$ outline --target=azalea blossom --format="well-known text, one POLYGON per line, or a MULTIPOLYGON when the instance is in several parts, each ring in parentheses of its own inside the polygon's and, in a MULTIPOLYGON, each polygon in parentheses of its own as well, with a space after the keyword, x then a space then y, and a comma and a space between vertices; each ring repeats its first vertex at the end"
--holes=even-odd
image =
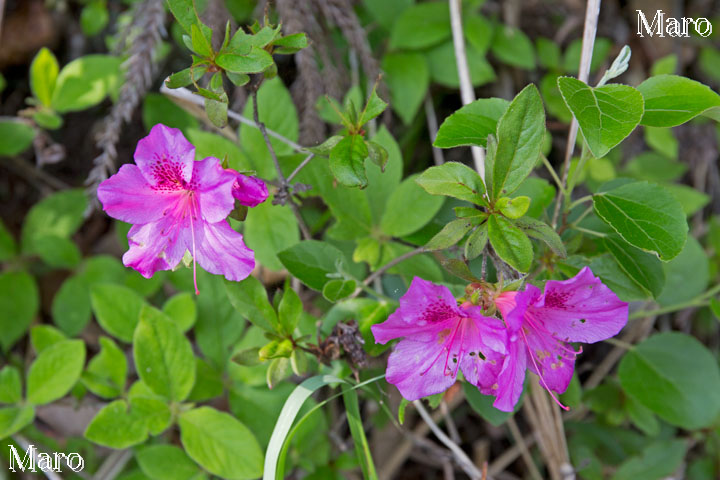
MULTIPOLYGON (((174 269, 188 250, 192 256, 195 289, 198 294, 195 262, 211 273, 224 275, 227 279, 238 281, 247 277, 254 268, 254 253, 244 244, 242 235, 231 228, 226 218, 234 207, 233 191, 239 174, 233 170, 223 168, 218 159, 211 157, 195 162, 195 148, 185 138, 179 130, 159 124, 153 127, 149 135, 139 141, 134 155, 135 165, 127 164, 98 187, 98 197, 108 215, 119 220, 134 224, 128 233, 129 249, 123 256, 123 262, 149 279, 156 271, 174 269)), ((265 199, 256 190, 240 189, 247 202, 254 198, 259 202, 265 199)))
POLYGON ((384 344, 393 339, 403 338, 396 346, 388 360, 386 380, 395 385, 406 400, 414 400, 444 391, 456 381, 457 374, 460 369, 466 380, 486 394, 494 393, 498 387, 497 376, 502 366, 503 355, 506 351, 506 333, 499 319, 482 316, 480 307, 466 303, 460 306, 447 288, 415 277, 405 295, 400 298, 400 307, 384 322, 370 327, 377 342, 384 344))
POLYGON ((626 325, 628 318, 628 304, 622 301, 594 275, 588 267, 584 267, 575 277, 564 281, 548 281, 543 291, 533 285, 528 284, 523 292, 512 291, 500 293, 495 304, 502 314, 508 331, 508 353, 499 376, 499 385, 494 406, 500 410, 512 411, 521 395, 527 367, 539 376, 541 384, 547 389, 555 401, 562 406, 553 393, 561 394, 566 391, 573 374, 575 357, 580 351, 573 350, 566 342, 594 343, 614 336, 626 325))
POLYGON ((232 189, 232 195, 241 205, 249 207, 254 207, 265 201, 268 197, 268 190, 266 184, 259 178, 238 173, 232 189))

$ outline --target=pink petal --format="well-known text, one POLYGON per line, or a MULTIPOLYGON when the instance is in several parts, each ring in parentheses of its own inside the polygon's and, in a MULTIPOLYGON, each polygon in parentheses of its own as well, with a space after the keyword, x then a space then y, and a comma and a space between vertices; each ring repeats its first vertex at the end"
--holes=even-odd
POLYGON ((171 128, 161 124, 156 124, 151 130, 149 135, 139 141, 134 156, 135 161, 141 172, 151 186, 167 190, 178 190, 184 188, 190 181, 192 177, 195 154, 195 148, 183 135, 179 129, 171 128))
POLYGON ((528 308, 528 314, 541 321, 550 332, 559 339, 566 341, 592 343, 615 336, 626 325, 628 318, 628 304, 622 301, 589 270, 586 266, 573 278, 563 281, 547 281, 543 297, 528 308))
POLYGON ((492 393, 496 395, 496 399, 492 406, 498 409, 507 412, 513 411, 522 393, 525 379, 526 367, 526 347, 518 337, 510 337, 508 355, 506 356, 502 369, 499 374, 498 379, 498 388, 492 393))
POLYGON ((446 287, 433 284, 418 277, 414 277, 408 290, 400 299, 400 306, 393 314, 389 316, 387 321, 370 327, 377 342, 383 344, 393 339, 403 337, 412 337, 416 340, 428 340, 436 338, 438 332, 448 327, 447 320, 466 316, 459 308, 451 292, 446 287))
POLYGON ((528 362, 528 368, 542 378, 539 384, 558 393, 564 393, 568 386, 573 374, 576 353, 569 347, 547 333, 542 332, 530 327, 526 336, 528 344, 529 352, 532 357, 528 362))
POLYGON ((541 294, 539 289, 533 285, 527 284, 524 291, 502 292, 496 300, 496 305, 502 314, 506 325, 509 330, 514 332, 519 330, 523 324, 528 306, 538 298, 541 294))
POLYGON ((264 202, 268 197, 268 190, 266 184, 259 178, 252 176, 248 176, 241 174, 237 174, 232 193, 234 198, 239 201, 241 205, 252 207, 264 202))
POLYGON ((223 169, 218 159, 210 157, 194 162, 191 186, 198 197, 200 214, 203 220, 210 223, 214 223, 225 220, 234 207, 234 200, 232 196, 232 189, 237 173, 231 170, 223 169))
POLYGON ((491 388, 497 381, 498 376, 503 364, 503 355, 506 350, 506 333, 499 320, 485 317, 481 319, 472 317, 463 321, 462 344, 459 349, 461 353, 460 357, 460 367, 466 380, 470 383, 486 390, 491 388))
MULTIPOLYGON (((231 228, 226 220, 214 224, 198 221, 193 225, 195 238, 195 259, 202 268, 211 273, 225 276, 228 280, 239 281, 247 278, 255 267, 254 252, 244 244, 242 235, 231 228)), ((193 253, 191 238, 190 243, 186 244, 189 251, 193 253)))
POLYGON ((158 221, 142 225, 134 225, 128 233, 129 249, 123 256, 124 265, 133 268, 147 278, 151 278, 156 271, 173 269, 178 265, 186 250, 184 238, 185 230, 175 217, 169 215, 158 221))
POLYGON ((386 380, 397 387, 404 398, 410 401, 445 391, 456 381, 454 376, 445 374, 445 360, 446 354, 442 345, 435 342, 421 342, 409 339, 405 339, 398 343, 388 360, 386 380))
POLYGON ((98 200, 102 203, 104 211, 110 216, 125 222, 136 224, 143 224, 152 222, 162 218, 165 212, 173 209, 183 194, 182 192, 168 192, 154 190, 147 182, 136 165, 127 164, 122 166, 118 172, 100 184, 97 191, 98 200))

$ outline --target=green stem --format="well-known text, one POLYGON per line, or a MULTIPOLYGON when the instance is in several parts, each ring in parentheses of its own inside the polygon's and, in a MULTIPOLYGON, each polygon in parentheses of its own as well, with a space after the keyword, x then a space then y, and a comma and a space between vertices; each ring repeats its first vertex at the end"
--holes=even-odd
POLYGON ((596 236, 601 238, 607 236, 606 234, 588 229, 583 228, 576 225, 572 225, 571 228, 581 232, 596 236))
POLYGON ((588 195, 583 197, 582 197, 572 202, 568 208, 569 212, 570 211, 579 205, 593 199, 593 195, 588 195))
POLYGON ((635 312, 629 316, 629 320, 648 317, 655 316, 682 310, 687 308, 700 307, 706 306, 710 303, 709 299, 720 292, 720 283, 712 288, 693 299, 686 302, 681 303, 653 310, 643 310, 635 312))
POLYGON ((554 180, 559 190, 564 196, 565 190, 560 179, 554 169, 545 155, 541 154, 540 156, 543 163, 546 168, 554 180))

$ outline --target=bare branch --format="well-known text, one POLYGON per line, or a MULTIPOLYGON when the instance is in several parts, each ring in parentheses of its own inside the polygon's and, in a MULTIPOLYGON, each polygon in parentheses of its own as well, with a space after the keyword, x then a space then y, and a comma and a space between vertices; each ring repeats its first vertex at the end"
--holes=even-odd
MULTIPOLYGON (((463 29, 462 25, 460 0, 449 0, 450 13, 454 47, 462 100, 464 106, 474 101, 475 97, 466 55, 463 29)), ((471 149, 476 170, 483 180, 485 179, 485 165, 484 167, 485 152, 481 147, 473 146, 471 149)))

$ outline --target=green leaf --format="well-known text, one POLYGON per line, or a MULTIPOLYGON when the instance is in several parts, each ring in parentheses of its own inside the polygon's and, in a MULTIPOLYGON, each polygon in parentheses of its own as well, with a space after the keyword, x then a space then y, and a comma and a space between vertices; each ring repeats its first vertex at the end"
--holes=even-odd
POLYGON ((657 152, 665 156, 673 159, 677 159, 679 146, 678 142, 671 129, 667 128, 649 127, 644 127, 644 137, 647 145, 657 152))
POLYGON ((193 80, 197 82, 207 72, 207 68, 199 66, 197 67, 190 67, 170 75, 164 84, 169 88, 174 89, 188 86, 193 83, 193 80))
POLYGON ((276 313, 272 306, 268 301, 266 289, 259 280, 253 276, 249 276, 244 280, 240 282, 235 282, 225 281, 225 286, 230 302, 235 309, 252 323, 257 326, 267 331, 274 332, 278 330, 279 325, 276 313))
POLYGON ((125 286, 110 284, 98 284, 91 287, 91 301, 92 309, 100 326, 108 333, 121 340, 128 343, 132 342, 134 331, 139 319, 140 312, 145 302, 135 291, 125 286))
POLYGON ((669 476, 676 472, 682 463, 688 446, 686 441, 682 439, 663 439, 652 443, 645 447, 639 454, 624 461, 615 472, 610 480, 660 479, 669 476))
POLYGON ((664 186, 678 201, 681 205, 685 214, 691 216, 703 208, 709 203, 711 199, 709 195, 703 192, 697 190, 687 185, 679 184, 668 184, 664 186))
POLYGON ((698 340, 685 334, 674 332, 667 332, 654 335, 636 346, 625 354, 619 366, 619 378, 625 392, 672 425, 691 430, 711 426, 720 412, 720 369, 713 355, 698 340))
POLYGON ((616 231, 624 240, 638 248, 655 254, 663 261, 670 260, 679 254, 686 240, 688 227, 682 207, 668 191, 658 185, 645 182, 633 182, 593 196, 593 204, 596 214, 616 231))
POLYGON ((501 197, 496 203, 496 208, 506 217, 510 219, 518 219, 526 213, 531 203, 531 199, 526 196, 517 196, 512 198, 508 197, 501 197))
POLYGON ((278 308, 279 324, 287 334, 292 335, 294 332, 298 324, 303 313, 303 305, 298 295, 293 289, 288 287, 284 292, 278 308))
POLYGON ((173 128, 178 128, 186 132, 188 128, 197 128, 199 124, 198 120, 164 95, 156 93, 148 93, 144 98, 142 112, 142 118, 144 126, 147 132, 156 124, 160 123, 173 128))
POLYGON ((57 329, 49 325, 36 325, 31 329, 30 336, 32 345, 37 354, 39 354, 49 347, 63 340, 67 339, 64 334, 57 329))
POLYGON ((31 63, 30 70, 30 87, 33 94, 40 102, 43 106, 50 106, 52 96, 58 76, 59 68, 57 60, 51 51, 44 46, 38 52, 31 63))
POLYGON ((87 427, 84 434, 85 438, 97 444, 116 449, 124 449, 144 442, 148 436, 148 428, 145 419, 132 410, 125 400, 117 400, 108 404, 98 412, 87 427))
POLYGON ((77 275, 73 275, 63 282, 63 283, 53 299, 52 310, 53 322, 67 335, 72 337, 80 333, 85 327, 90 320, 91 311, 89 290, 86 280, 81 276, 77 275))
POLYGON ((364 479, 369 480, 376 480, 378 479, 369 445, 365 434, 363 421, 360 415, 359 405, 357 393, 354 389, 345 388, 343 391, 343 399, 349 427, 354 442, 356 455, 359 460, 364 479))
POLYGON ((538 37, 536 40, 536 47, 538 59, 540 66, 549 70, 560 70, 561 54, 560 47, 553 41, 544 37, 538 37))
POLYGON ((0 345, 4 352, 8 352, 17 341, 24 336, 30 324, 37 314, 39 306, 39 294, 34 278, 25 272, 7 272, 0 274, 0 314, 0 345))
POLYGON ((487 136, 496 132, 498 121, 507 109, 510 102, 500 98, 487 98, 476 100, 464 106, 445 119, 439 129, 433 145, 440 148, 450 148, 459 146, 474 145, 486 147, 487 141, 487 136))
POLYGON ((27 405, 28 406, 14 407, 10 407, 0 408, 0 439, 4 439, 12 435, 21 430, 33 421, 35 413, 33 406, 27 405))
POLYGON ((220 53, 215 59, 217 65, 230 72, 248 74, 262 72, 273 64, 273 58, 269 53, 261 48, 253 47, 247 55, 240 55, 232 53, 220 53))
POLYGON ((438 250, 448 248, 454 245, 462 239, 473 227, 473 221, 469 219, 458 219, 450 222, 445 225, 442 230, 429 240, 425 247, 429 250, 438 250))
POLYGON ((5 261, 10 259, 14 257, 17 253, 17 246, 14 238, 12 234, 8 230, 0 218, 0 261, 5 261))
POLYGON ((471 260, 479 256, 484 250, 488 240, 488 228, 487 223, 483 223, 482 225, 478 226, 468 238, 464 247, 464 255, 467 260, 471 260))
POLYGON ((22 402, 22 383, 19 370, 17 368, 10 365, 5 365, 0 372, 0 403, 13 404, 22 402))
POLYGON ((660 432, 660 424, 655 414, 632 397, 626 396, 624 399, 624 409, 632 423, 647 435, 650 436, 657 436, 660 432))
POLYGON ((209 30, 208 26, 203 25, 198 16, 195 6, 195 0, 168 0, 167 3, 172 13, 182 28, 190 35, 193 24, 194 25, 201 27, 208 41, 210 40, 210 36, 207 34, 209 30))
POLYGON ((477 387, 467 382, 463 382, 463 390, 470 406, 474 411, 484 419, 496 427, 498 427, 505 423, 513 414, 512 412, 506 412, 496 409, 493 405, 495 397, 491 395, 483 395, 477 387))
POLYGON ((665 275, 662 263, 656 256, 645 252, 628 244, 616 235, 603 237, 602 241, 605 247, 616 260, 625 273, 655 298, 659 296, 665 283, 665 275))
POLYGON ((387 107, 387 103, 380 98, 377 94, 377 84, 371 92, 369 97, 363 110, 360 114, 358 121, 358 125, 361 126, 380 115, 387 107))
POLYGON ((654 182, 670 182, 677 179, 683 175, 688 168, 686 164, 681 163, 666 156, 653 152, 645 152, 631 159, 625 167, 625 174, 639 180, 644 180, 654 182))
POLYGON ((404 10, 400 16, 395 22, 390 35, 390 49, 422 49, 439 43, 451 36, 450 18, 448 5, 441 1, 419 3, 404 10))
MULTIPOLYGON (((460 84, 454 50, 454 42, 451 40, 431 48, 426 54, 426 58, 430 71, 432 81, 449 88, 459 88, 460 84)), ((487 84, 496 80, 496 75, 492 67, 485 58, 485 54, 476 50, 470 43, 466 47, 466 55, 472 86, 476 87, 487 84)))
POLYGON ((210 473, 232 480, 250 479, 259 477, 262 473, 263 454, 255 438, 250 430, 233 416, 218 411, 209 407, 201 407, 182 413, 179 418, 182 443, 188 455, 210 473))
POLYGON ((272 199, 268 198, 265 202, 249 210, 245 223, 244 234, 246 245, 254 251, 258 263, 271 270, 278 271, 283 268, 278 257, 278 253, 296 244, 300 240, 300 236, 297 224, 297 219, 288 205, 272 205, 272 199))
POLYGON ((351 279, 335 279, 327 282, 324 286, 322 292, 324 298, 331 302, 336 302, 341 299, 345 298, 352 294, 356 289, 357 285, 355 280, 351 279))
POLYGON ((389 53, 384 56, 382 62, 382 69, 385 73, 385 79, 390 91, 392 109, 396 112, 405 125, 409 125, 413 120, 424 100, 430 81, 430 76, 426 60, 420 53, 389 53))
POLYGON ((545 116, 542 101, 536 88, 531 83, 516 96, 498 122, 497 129, 497 149, 493 158, 487 157, 493 168, 488 168, 486 163, 486 184, 491 197, 495 199, 511 193, 520 185, 537 163, 545 132, 545 116))
MULTIPOLYGON (((674 73, 676 71, 678 62, 678 56, 675 54, 670 54, 656 60, 653 64, 650 72, 651 76, 667 74, 669 75, 674 73)), ((701 69, 702 67, 702 55, 703 51, 701 51, 701 69)))
POLYGON ((445 198, 427 193, 416 181, 419 177, 416 174, 405 179, 391 195, 388 201, 385 212, 380 223, 381 230, 388 235, 399 237, 413 233, 423 227, 435 216, 442 206, 445 198))
POLYGON ((197 308, 193 296, 190 292, 181 292, 169 298, 164 304, 162 309, 165 314, 174 321, 181 331, 186 332, 195 324, 197 317, 197 308))
POLYGON ((56 235, 48 234, 33 239, 33 243, 31 248, 33 252, 40 256, 41 259, 50 266, 56 268, 71 268, 75 267, 79 264, 82 255, 77 246, 70 240, 56 235))
POLYGON ((43 405, 54 401, 62 397, 70 391, 80 377, 85 361, 85 346, 82 340, 63 340, 43 350, 30 366, 27 377, 27 401, 33 405, 43 405))
POLYGON ((172 420, 172 413, 169 406, 165 401, 158 398, 148 397, 130 393, 130 401, 131 415, 144 423, 149 433, 153 435, 158 435, 164 431, 170 426, 172 420))
POLYGON ((504 63, 520 68, 531 70, 535 68, 535 52, 531 41, 521 30, 501 24, 496 30, 491 45, 491 50, 494 55, 504 63))
POLYGON ((456 162, 447 162, 442 165, 429 168, 416 178, 416 182, 428 193, 432 195, 446 195, 480 205, 484 205, 486 201, 482 198, 486 190, 481 177, 472 169, 463 164, 456 162))
POLYGON ((347 135, 334 146, 330 153, 329 164, 331 170, 334 176, 340 184, 350 187, 357 187, 364 188, 367 184, 367 178, 365 170, 365 159, 368 155, 368 149, 362 136, 358 135, 347 135))
POLYGON ((558 234, 548 225, 545 222, 528 217, 524 217, 515 221, 514 225, 519 228, 529 236, 536 239, 543 241, 555 254, 561 258, 565 258, 567 254, 565 247, 562 240, 558 234))
POLYGON ((626 85, 612 84, 593 88, 572 77, 560 77, 557 81, 561 93, 568 107, 578 121, 581 130, 593 155, 598 158, 605 156, 608 152, 630 134, 638 124, 643 115, 643 97, 638 90, 626 85))
POLYGON ((133 353, 137 371, 141 380, 157 394, 173 401, 180 402, 187 398, 195 381, 195 361, 191 344, 174 322, 161 312, 149 306, 144 306, 140 313, 140 319, 133 337, 133 353))
POLYGON ((102 0, 97 0, 90 3, 83 8, 81 13, 80 20, 81 27, 85 35, 90 36, 96 35, 105 28, 109 20, 109 14, 106 3, 102 0))
POLYGON ((47 246, 47 240, 41 240, 45 237, 69 239, 72 234, 76 232, 84 220, 84 212, 86 208, 87 202, 84 192, 78 188, 59 192, 48 196, 32 207, 25 219, 22 232, 22 251, 29 254, 40 254, 42 246, 47 246))
POLYGON ((21 153, 31 146, 36 133, 33 127, 23 122, 11 120, 7 121, 0 121, 0 156, 13 156, 21 153))
POLYGON ((101 348, 100 352, 91 359, 86 370, 82 376, 83 384, 92 392, 97 395, 104 398, 114 398, 119 396, 123 393, 125 386, 128 366, 126 357, 124 352, 117 346, 113 340, 107 337, 100 337, 99 340, 101 348))
POLYGON ((182 449, 174 445, 162 444, 144 446, 135 452, 135 457, 143 473, 153 480, 199 480, 202 476, 201 470, 188 456, 182 449))
MULTIPOLYGON (((607 254, 593 258, 589 265, 592 272, 600 278, 604 284, 610 288, 622 300, 627 302, 643 300, 647 300, 649 296, 647 290, 641 287, 625 273, 623 269, 618 265, 616 260, 611 255, 607 254)), ((581 264, 587 264, 587 260, 583 258, 581 264)))
POLYGON ((523 273, 528 272, 531 266, 533 258, 533 252, 532 245, 526 234, 518 228, 512 225, 509 221, 502 217, 492 214, 488 220, 488 234, 489 240, 493 248, 500 258, 516 270, 523 273))
POLYGON ((638 89, 645 99, 645 112, 640 123, 643 125, 659 127, 672 127, 684 123, 701 114, 716 117, 716 107, 720 107, 720 96, 708 87, 694 80, 676 75, 658 75, 649 78, 639 85, 638 89))
POLYGON ((336 261, 344 261, 344 254, 330 243, 313 240, 305 240, 279 253, 278 257, 288 271, 309 287, 318 291, 322 291, 324 286, 329 280, 328 274, 338 273, 336 261))
POLYGON ((704 292, 710 280, 710 263, 706 253, 698 241, 693 236, 688 236, 687 242, 679 255, 663 265, 666 279, 662 292, 657 298, 657 302, 662 306, 670 306, 689 301, 704 292))
POLYGON ((94 54, 78 58, 67 64, 59 73, 50 106, 59 113, 83 110, 100 103, 106 96, 115 94, 121 84, 121 58, 106 55, 94 54))
POLYGON ((273 41, 272 44, 274 48, 273 53, 278 54, 293 54, 308 46, 308 41, 305 33, 296 33, 282 37, 273 41))
POLYGON ((269 389, 271 390, 277 386, 283 380, 291 374, 290 367, 291 367, 289 357, 293 352, 289 351, 286 356, 271 359, 266 372, 266 382, 269 389))
POLYGON ((210 58, 214 54, 212 46, 207 38, 205 38, 197 24, 192 24, 190 29, 192 46, 194 52, 202 57, 210 58))

